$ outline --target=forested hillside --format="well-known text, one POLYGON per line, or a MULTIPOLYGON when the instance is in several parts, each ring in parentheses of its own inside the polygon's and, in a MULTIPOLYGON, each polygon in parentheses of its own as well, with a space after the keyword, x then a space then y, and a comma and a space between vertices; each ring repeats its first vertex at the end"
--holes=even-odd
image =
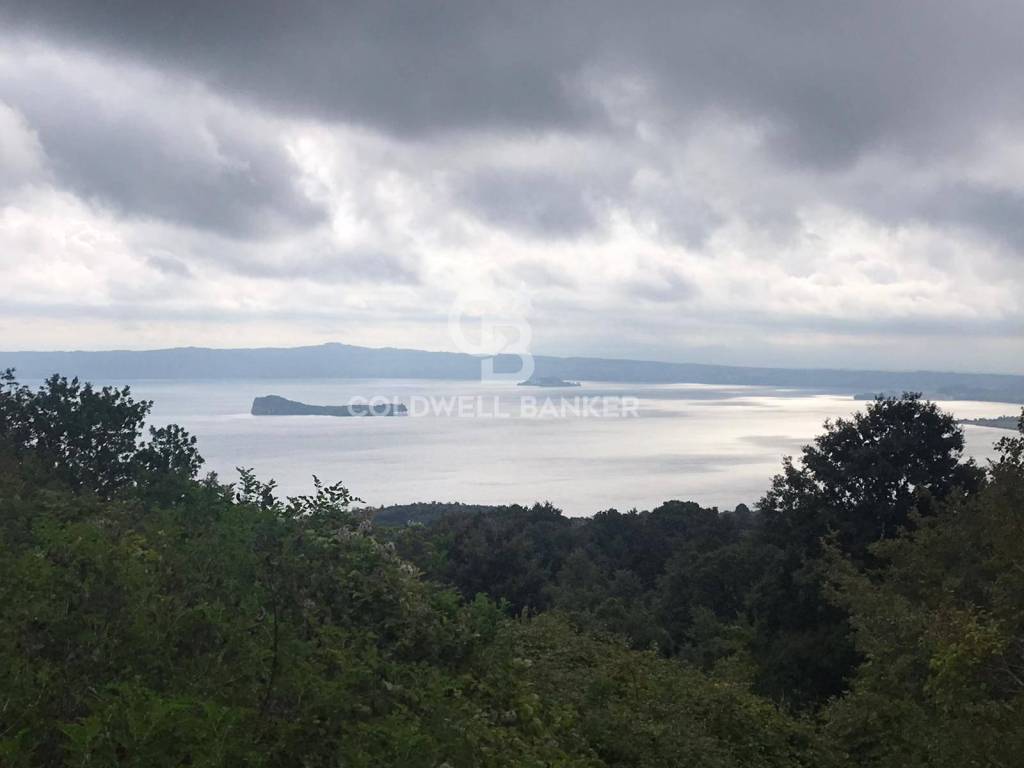
POLYGON ((607 510, 585 520, 566 518, 554 507, 428 509, 428 525, 376 526, 343 486, 312 481, 310 495, 280 499, 273 484, 246 470, 234 486, 204 475, 194 439, 175 426, 143 431, 150 403, 135 401, 127 389, 97 388, 55 375, 36 391, 18 385, 10 371, 0 380, 0 766, 182 766, 1010 766, 1024 750, 1024 430, 1001 440, 999 462, 979 468, 963 456, 963 437, 952 417, 914 395, 875 400, 861 414, 831 424, 795 461, 788 461, 755 508, 721 512, 674 500, 648 512, 607 510))

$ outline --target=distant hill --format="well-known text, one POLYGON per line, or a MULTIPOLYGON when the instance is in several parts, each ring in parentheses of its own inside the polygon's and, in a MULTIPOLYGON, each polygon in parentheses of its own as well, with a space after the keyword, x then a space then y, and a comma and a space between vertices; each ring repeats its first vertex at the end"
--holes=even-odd
MULTIPOLYGON (((0 369, 14 367, 22 379, 40 378, 55 372, 96 380, 277 378, 412 378, 474 380, 480 376, 480 359, 469 354, 389 348, 371 348, 334 343, 313 346, 285 348, 217 349, 192 347, 139 351, 0 352, 0 369)), ((921 371, 903 372, 861 370, 764 368, 581 357, 535 356, 535 376, 566 380, 629 383, 694 383, 728 385, 752 385, 802 388, 847 393, 920 391, 930 398, 981 400, 1024 404, 1024 376, 921 371)), ((494 370, 516 373, 520 366, 516 356, 500 355, 494 358, 494 370)))

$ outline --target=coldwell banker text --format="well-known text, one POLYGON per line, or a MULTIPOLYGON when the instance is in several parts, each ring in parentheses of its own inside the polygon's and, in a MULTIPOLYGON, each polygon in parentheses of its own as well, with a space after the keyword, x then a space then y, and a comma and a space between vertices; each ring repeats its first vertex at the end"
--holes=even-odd
POLYGON ((433 416, 498 419, 519 418, 630 418, 639 416, 639 399, 635 397, 603 396, 539 397, 529 395, 509 397, 473 395, 433 396, 413 395, 403 399, 382 396, 350 398, 348 406, 369 407, 406 405, 408 415, 416 417, 433 416))

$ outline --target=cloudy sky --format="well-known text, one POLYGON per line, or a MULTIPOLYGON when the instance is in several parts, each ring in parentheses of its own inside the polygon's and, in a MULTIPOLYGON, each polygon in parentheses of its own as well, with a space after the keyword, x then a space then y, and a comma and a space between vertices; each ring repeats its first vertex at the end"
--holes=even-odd
POLYGON ((1017 2, 818 2, 422 2, 133 2, 0 0, 0 349, 297 345, 328 341, 452 350, 448 309, 460 301, 501 313, 527 299, 535 352, 755 364, 1024 371, 1024 4, 1017 2))

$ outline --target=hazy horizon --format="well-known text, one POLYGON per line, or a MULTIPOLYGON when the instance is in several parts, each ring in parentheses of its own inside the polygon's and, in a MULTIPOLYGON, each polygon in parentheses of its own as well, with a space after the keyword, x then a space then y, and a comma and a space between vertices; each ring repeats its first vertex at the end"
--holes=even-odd
MULTIPOLYGON (((792 370, 811 370, 820 369, 859 372, 914 373, 947 373, 1001 376, 1021 376, 1024 372, 1013 370, 982 370, 965 368, 877 367, 806 365, 760 365, 726 362, 708 359, 676 359, 632 357, 620 357, 609 354, 569 354, 550 353, 534 348, 532 353, 538 357, 571 358, 588 358, 598 360, 630 362, 650 362, 674 365, 716 366, 742 368, 776 368, 792 370)), ((45 353, 87 354, 92 353, 145 352, 169 352, 178 350, 251 351, 275 349, 288 350, 336 346, 364 348, 374 350, 388 350, 422 352, 442 354, 464 354, 458 348, 438 349, 424 349, 391 345, 371 346, 357 345, 341 341, 325 341, 314 344, 277 345, 254 345, 227 347, 191 344, 163 347, 123 347, 100 349, 76 348, 66 347, 21 349, 7 348, 0 349, 0 354, 45 353)))

